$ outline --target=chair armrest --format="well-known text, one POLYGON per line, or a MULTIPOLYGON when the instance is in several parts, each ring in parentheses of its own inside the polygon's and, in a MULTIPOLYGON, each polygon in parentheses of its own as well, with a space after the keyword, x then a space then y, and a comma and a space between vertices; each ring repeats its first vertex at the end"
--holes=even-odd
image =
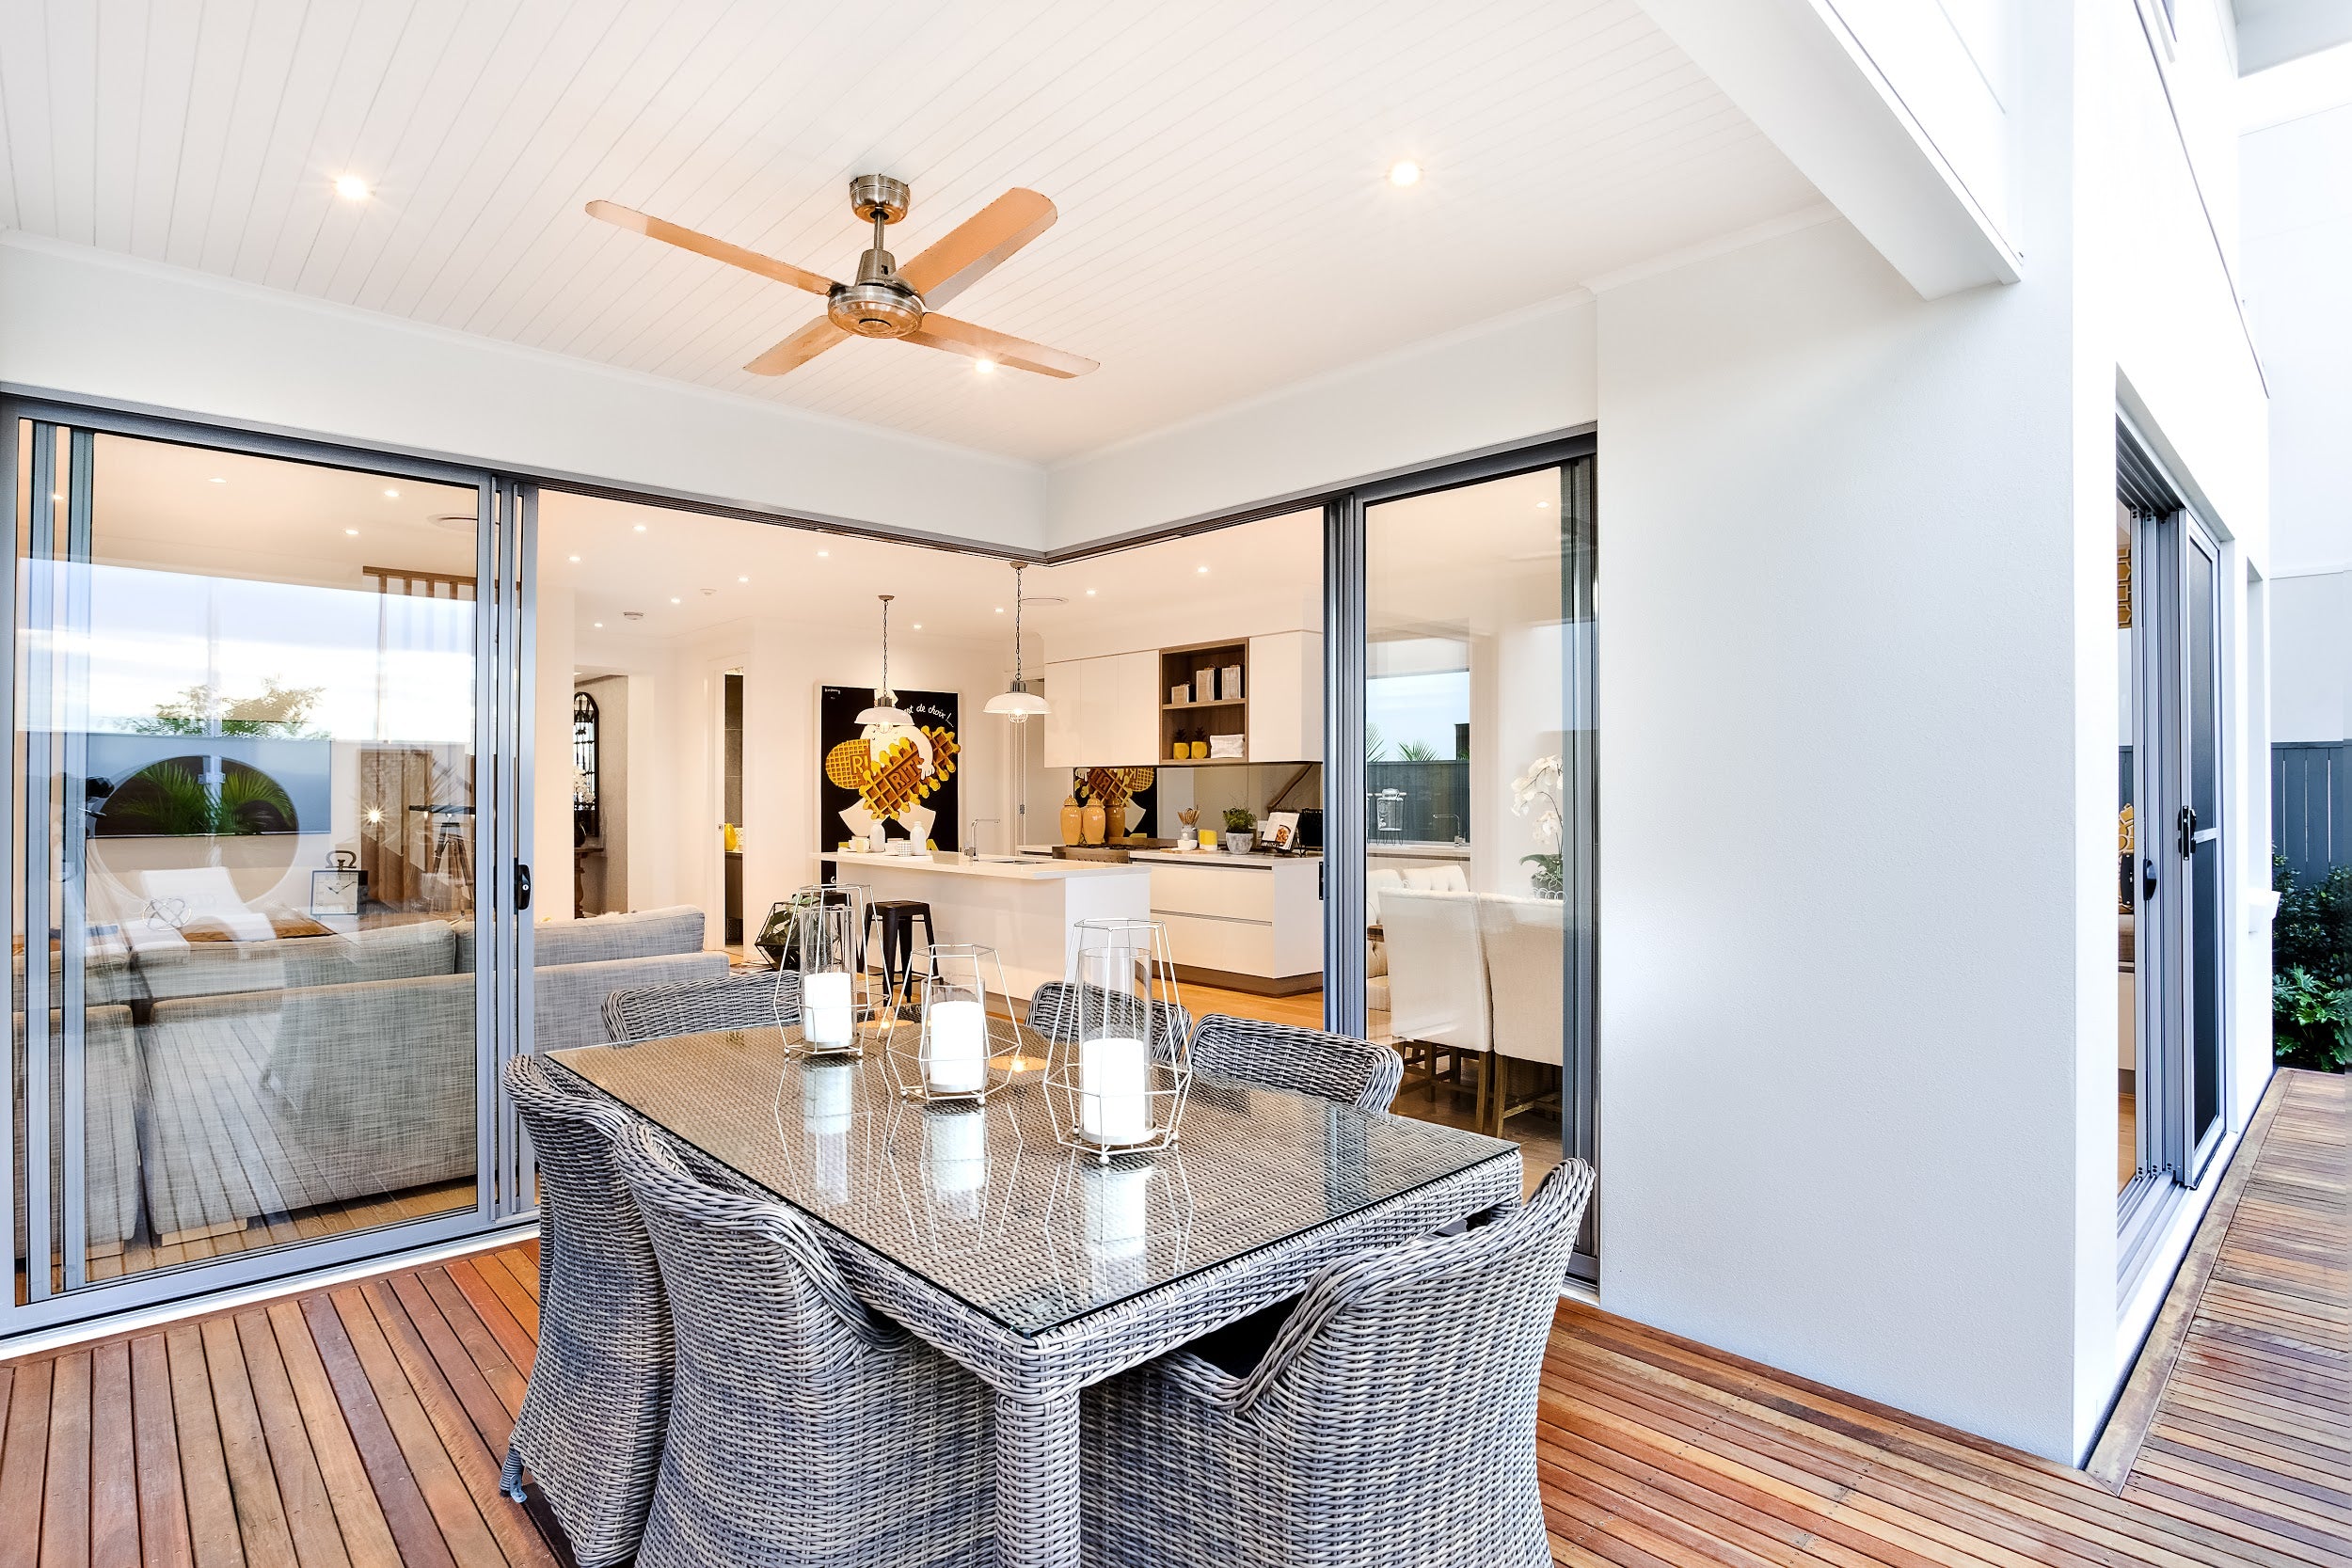
POLYGON ((1168 1384, 1205 1405, 1230 1410, 1237 1405, 1244 1381, 1194 1353, 1179 1350, 1161 1357, 1152 1367, 1168 1384))

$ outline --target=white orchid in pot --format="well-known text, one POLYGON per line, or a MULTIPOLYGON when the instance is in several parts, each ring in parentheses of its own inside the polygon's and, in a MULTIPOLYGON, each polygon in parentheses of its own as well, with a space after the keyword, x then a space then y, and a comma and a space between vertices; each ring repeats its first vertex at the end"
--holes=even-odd
POLYGON ((1559 897, 1564 892, 1563 856, 1560 851, 1564 827, 1562 801, 1564 787, 1563 758, 1557 754, 1539 756, 1512 784, 1514 815, 1534 819, 1534 837, 1540 851, 1520 857, 1522 863, 1532 864, 1534 891, 1544 896, 1559 897))

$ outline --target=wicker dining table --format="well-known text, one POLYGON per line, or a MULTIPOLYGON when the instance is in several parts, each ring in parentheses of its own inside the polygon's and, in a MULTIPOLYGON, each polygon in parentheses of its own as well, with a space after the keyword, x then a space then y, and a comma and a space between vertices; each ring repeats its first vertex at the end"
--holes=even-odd
MULTIPOLYGON (((1288 1093, 1196 1075, 1173 1149, 1102 1160, 1065 1148, 1057 1137, 1052 1097, 1035 1081, 995 1087, 983 1104, 908 1101, 871 1034, 863 1058, 812 1057, 790 1026, 719 1032, 548 1053, 565 1071, 817 1224, 857 1294, 977 1377, 993 1394, 999 1560, 1009 1568, 1073 1568, 1080 1561, 1080 1389, 1295 1294, 1327 1263, 1520 1201, 1520 1154, 1510 1142, 1288 1093)), ((1048 1043, 1023 1029, 1019 1054, 1041 1061, 1048 1043)))

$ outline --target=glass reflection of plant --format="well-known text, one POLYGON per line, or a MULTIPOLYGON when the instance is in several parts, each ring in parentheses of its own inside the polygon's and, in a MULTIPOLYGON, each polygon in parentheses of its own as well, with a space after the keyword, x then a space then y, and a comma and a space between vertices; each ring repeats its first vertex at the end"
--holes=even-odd
POLYGON ((324 692, 324 687, 286 687, 275 675, 264 677, 262 693, 246 698, 230 698, 210 682, 186 688, 175 698, 159 705, 153 718, 131 721, 132 733, 157 735, 261 736, 283 738, 325 738, 326 731, 309 729, 308 720, 324 692))
POLYGON ((1541 852, 1521 856, 1521 863, 1534 865, 1533 880, 1535 893, 1557 897, 1564 890, 1563 858, 1560 849, 1563 831, 1562 798, 1564 776, 1561 755, 1553 754, 1536 758, 1525 772, 1513 781, 1513 812, 1521 817, 1533 816, 1535 839, 1541 852))
POLYGON ((124 781, 108 798, 105 814, 160 835, 212 838, 292 831, 295 825, 295 809, 287 792, 271 776, 234 761, 225 763, 217 786, 208 783, 187 759, 172 759, 149 765, 124 781))

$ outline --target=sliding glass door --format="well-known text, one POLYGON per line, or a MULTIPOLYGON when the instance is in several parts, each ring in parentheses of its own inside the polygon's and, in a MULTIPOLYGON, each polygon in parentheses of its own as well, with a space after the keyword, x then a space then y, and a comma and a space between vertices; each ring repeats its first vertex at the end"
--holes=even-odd
POLYGON ((513 803, 516 799, 517 553, 525 497, 485 474, 233 438, 155 422, 21 405, 8 411, 16 479, 12 939, 14 1044, 9 1069, 14 1291, 0 1327, 33 1326, 465 1232, 518 1205, 515 1139, 499 1126, 494 1068, 517 1038, 513 803))
POLYGON ((2227 927, 2223 779, 2221 548, 2128 432, 2122 435, 2118 514, 2120 661, 2123 676, 2120 912, 2124 959, 2121 1142, 2131 1157, 2119 1205, 2126 1278, 2166 1208, 2166 1195, 2200 1182, 2226 1126, 2227 927))
POLYGON ((1597 809, 1594 695, 1596 553, 1591 443, 1587 440, 1364 489, 1335 508, 1330 517, 1334 691, 1328 792, 1334 817, 1327 882, 1327 1010, 1332 1026, 1394 1045, 1407 1059, 1400 1113, 1478 1126, 1523 1144, 1532 1174, 1568 1155, 1594 1158, 1597 809))

